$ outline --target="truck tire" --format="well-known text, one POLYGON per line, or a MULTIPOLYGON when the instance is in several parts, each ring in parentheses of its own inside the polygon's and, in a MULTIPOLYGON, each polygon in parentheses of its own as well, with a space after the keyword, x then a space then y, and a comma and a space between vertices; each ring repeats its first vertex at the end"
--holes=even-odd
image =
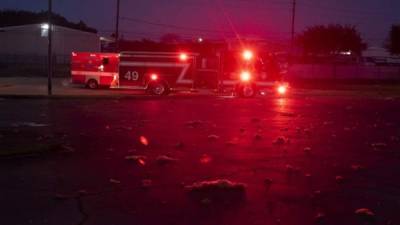
POLYGON ((164 96, 169 94, 170 90, 169 86, 166 82, 160 81, 162 82, 155 82, 149 83, 147 90, 148 93, 152 95, 160 96, 164 96))
POLYGON ((97 80, 93 79, 89 79, 87 82, 86 87, 90 89, 97 89, 99 86, 97 80))
POLYGON ((246 84, 238 87, 237 91, 238 96, 248 98, 254 97, 256 95, 257 91, 256 86, 253 84, 246 84))

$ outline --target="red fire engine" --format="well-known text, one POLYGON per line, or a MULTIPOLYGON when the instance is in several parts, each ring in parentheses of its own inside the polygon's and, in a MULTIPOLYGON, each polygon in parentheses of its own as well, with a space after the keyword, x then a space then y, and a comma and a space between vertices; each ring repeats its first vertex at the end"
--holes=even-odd
POLYGON ((221 56, 217 57, 218 64, 212 69, 207 68, 207 58, 203 57, 196 53, 182 52, 155 52, 141 51, 114 53, 94 53, 76 52, 72 53, 71 68, 72 82, 76 84, 83 84, 87 87, 93 89, 103 86, 113 88, 118 88, 137 89, 146 91, 150 94, 157 95, 165 95, 172 91, 179 90, 183 88, 188 89, 195 88, 197 82, 208 75, 212 74, 212 79, 217 83, 224 86, 233 86, 235 92, 238 96, 249 97, 255 96, 261 86, 265 86, 274 87, 278 94, 282 95, 286 93, 287 85, 275 80, 267 79, 263 62, 257 58, 251 50, 244 50, 240 55, 240 59, 232 60, 236 57, 225 57, 228 63, 221 62, 221 56), (229 65, 235 65, 224 69, 224 64, 229 65))

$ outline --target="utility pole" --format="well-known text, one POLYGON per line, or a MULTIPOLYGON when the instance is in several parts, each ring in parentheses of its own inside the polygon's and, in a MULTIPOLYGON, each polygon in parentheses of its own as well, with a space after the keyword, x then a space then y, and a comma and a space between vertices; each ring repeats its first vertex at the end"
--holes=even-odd
POLYGON ((296 0, 293 0, 292 3, 292 13, 291 30, 291 38, 290 49, 291 53, 292 53, 294 45, 295 26, 296 7, 296 0))
POLYGON ((296 0, 292 0, 292 12, 291 29, 291 36, 289 54, 289 66, 291 65, 293 60, 292 59, 294 44, 295 26, 296 7, 296 0))
POLYGON ((52 75, 53 71, 52 64, 52 23, 52 0, 48 0, 48 95, 52 95, 52 75))
POLYGON ((117 0, 116 14, 116 18, 115 35, 115 44, 116 52, 118 52, 119 48, 119 23, 120 15, 119 17, 120 5, 120 0, 117 0))

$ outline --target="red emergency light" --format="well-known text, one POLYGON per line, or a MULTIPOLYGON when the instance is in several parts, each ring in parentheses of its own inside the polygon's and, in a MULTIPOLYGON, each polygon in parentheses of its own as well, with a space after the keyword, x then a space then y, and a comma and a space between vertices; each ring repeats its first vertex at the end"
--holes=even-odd
POLYGON ((244 60, 249 61, 253 58, 253 52, 250 50, 244 50, 242 56, 244 60))
POLYGON ((250 72, 246 71, 243 71, 240 75, 240 77, 241 81, 246 82, 247 82, 251 80, 251 76, 250 72))
POLYGON ((156 74, 151 74, 150 78, 153 82, 154 81, 158 80, 158 75, 156 74))
POLYGON ((278 94, 282 95, 286 94, 287 90, 287 85, 283 84, 279 84, 281 85, 278 85, 276 91, 277 89, 278 94))
POLYGON ((186 61, 188 59, 188 55, 186 53, 182 53, 179 55, 179 59, 182 61, 186 61))

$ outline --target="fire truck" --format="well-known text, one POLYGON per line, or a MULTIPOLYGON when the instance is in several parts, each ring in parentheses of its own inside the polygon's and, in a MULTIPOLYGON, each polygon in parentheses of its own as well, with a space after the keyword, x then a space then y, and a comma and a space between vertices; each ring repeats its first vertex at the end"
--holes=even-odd
POLYGON ((287 92, 288 85, 280 79, 274 78, 267 74, 266 66, 264 62, 253 53, 253 51, 247 49, 240 52, 236 52, 228 54, 218 54, 214 57, 205 57, 198 53, 180 51, 174 52, 164 52, 136 51, 116 53, 105 53, 73 52, 71 60, 71 74, 73 83, 85 85, 87 88, 94 89, 101 87, 131 89, 142 90, 152 95, 166 95, 173 91, 197 89, 203 83, 213 83, 214 88, 219 89, 227 87, 231 87, 235 95, 245 97, 253 97, 259 92, 260 88, 267 87, 272 88, 278 95, 283 95, 287 92))

